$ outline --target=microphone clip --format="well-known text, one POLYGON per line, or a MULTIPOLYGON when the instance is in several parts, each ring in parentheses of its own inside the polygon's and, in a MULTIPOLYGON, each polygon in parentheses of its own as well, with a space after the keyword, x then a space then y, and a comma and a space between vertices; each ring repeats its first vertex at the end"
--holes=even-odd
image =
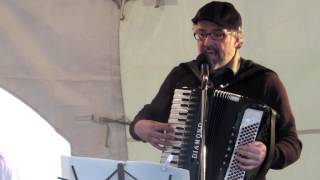
POLYGON ((209 65, 207 63, 203 63, 202 65, 201 63, 201 76, 202 80, 201 83, 201 87, 202 91, 204 89, 208 89, 209 85, 209 74, 210 70, 209 69, 209 65))

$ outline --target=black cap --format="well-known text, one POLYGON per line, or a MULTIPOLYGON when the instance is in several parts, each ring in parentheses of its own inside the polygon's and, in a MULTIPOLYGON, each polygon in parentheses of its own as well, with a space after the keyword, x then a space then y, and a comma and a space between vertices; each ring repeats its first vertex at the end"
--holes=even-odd
POLYGON ((199 21, 204 20, 210 21, 224 28, 232 30, 240 30, 242 25, 242 22, 241 17, 239 13, 231 3, 225 2, 214 1, 204 5, 204 6, 199 9, 192 21, 196 25, 199 21))

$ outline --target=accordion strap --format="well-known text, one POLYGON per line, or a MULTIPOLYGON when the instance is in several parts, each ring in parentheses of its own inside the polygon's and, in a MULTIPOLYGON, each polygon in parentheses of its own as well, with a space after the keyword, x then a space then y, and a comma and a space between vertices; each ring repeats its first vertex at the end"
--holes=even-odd
MULTIPOLYGON (((202 82, 202 78, 201 73, 199 69, 198 64, 194 61, 190 61, 192 62, 184 63, 184 67, 185 65, 187 69, 188 68, 199 81, 202 82)), ((211 79, 212 78, 208 78, 208 87, 211 88, 213 87, 213 83, 211 79)))
POLYGON ((201 73, 199 69, 198 64, 194 61, 190 61, 192 62, 185 63, 183 64, 187 65, 188 69, 190 69, 195 76, 196 76, 199 81, 202 81, 201 73))

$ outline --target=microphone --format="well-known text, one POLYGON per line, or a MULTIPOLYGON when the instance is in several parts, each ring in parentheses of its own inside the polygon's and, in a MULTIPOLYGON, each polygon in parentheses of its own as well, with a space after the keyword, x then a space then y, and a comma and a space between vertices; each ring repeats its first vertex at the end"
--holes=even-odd
POLYGON ((209 77, 210 69, 211 69, 209 61, 205 53, 202 53, 198 55, 196 59, 199 60, 199 65, 200 67, 202 80, 201 85, 201 89, 207 88, 208 87, 209 77))
POLYGON ((211 64, 205 53, 202 53, 198 55, 196 59, 199 60, 199 68, 200 70, 202 65, 206 66, 206 64, 209 68, 209 72, 211 69, 211 64))

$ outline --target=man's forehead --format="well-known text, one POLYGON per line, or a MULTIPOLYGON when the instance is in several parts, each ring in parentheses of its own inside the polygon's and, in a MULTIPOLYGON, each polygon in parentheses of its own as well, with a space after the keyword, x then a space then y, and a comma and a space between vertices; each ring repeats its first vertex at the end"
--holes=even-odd
POLYGON ((226 28, 224 28, 214 23, 207 21, 202 21, 198 22, 199 23, 193 25, 193 30, 198 31, 222 31, 226 28))

